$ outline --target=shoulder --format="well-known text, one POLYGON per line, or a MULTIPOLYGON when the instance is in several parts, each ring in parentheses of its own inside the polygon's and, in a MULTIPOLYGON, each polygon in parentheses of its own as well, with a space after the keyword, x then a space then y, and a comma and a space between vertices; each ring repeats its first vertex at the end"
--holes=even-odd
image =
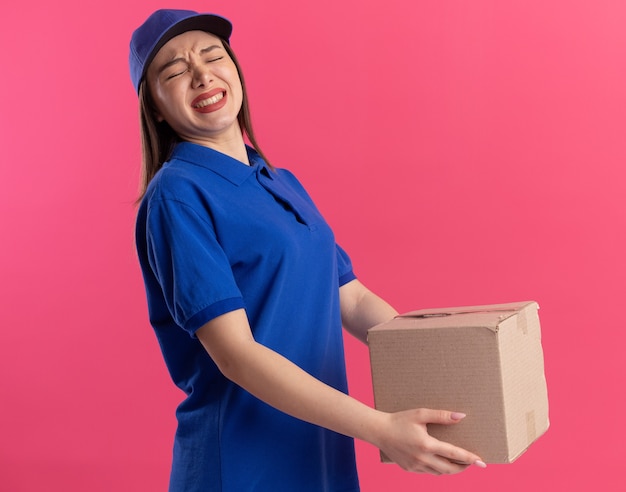
POLYGON ((295 193, 300 196, 307 201, 313 204, 313 200, 311 196, 307 190, 302 182, 298 179, 294 173, 287 169, 281 168, 275 168, 276 180, 282 183, 287 186, 295 193))
POLYGON ((183 190, 195 187, 197 182, 195 170, 192 166, 185 166, 179 161, 173 160, 165 163, 159 171, 154 177, 148 187, 148 192, 152 197, 166 198, 176 194, 183 190))
POLYGON ((142 229, 152 229, 162 227, 167 223, 171 225, 183 221, 190 221, 190 216, 206 216, 206 198, 207 192, 202 190, 198 184, 199 180, 191 174, 183 166, 177 166, 175 162, 168 162, 152 179, 140 204, 137 215, 137 228, 142 229))
POLYGON ((288 169, 284 168, 274 168, 274 171, 276 179, 289 184, 300 189, 305 190, 304 186, 294 173, 288 169))
POLYGON ((172 159, 164 164, 148 185, 144 199, 148 204, 163 201, 177 201, 191 204, 195 204, 199 201, 204 201, 206 196, 219 185, 219 181, 212 173, 201 167, 176 159, 172 159))

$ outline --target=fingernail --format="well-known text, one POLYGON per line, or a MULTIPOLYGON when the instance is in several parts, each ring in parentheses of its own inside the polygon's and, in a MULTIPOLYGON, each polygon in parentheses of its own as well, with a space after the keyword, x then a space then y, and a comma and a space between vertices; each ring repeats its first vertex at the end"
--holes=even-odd
POLYGON ((485 468, 487 467, 486 463, 485 463, 481 460, 477 460, 473 463, 480 468, 485 468))
POLYGON ((466 414, 458 412, 452 412, 451 414, 451 418, 454 420, 460 420, 466 417, 466 414))

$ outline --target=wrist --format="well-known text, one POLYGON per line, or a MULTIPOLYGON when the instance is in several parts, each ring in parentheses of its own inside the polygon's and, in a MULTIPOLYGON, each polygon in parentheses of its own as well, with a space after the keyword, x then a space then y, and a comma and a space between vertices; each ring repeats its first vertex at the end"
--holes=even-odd
POLYGON ((388 435, 389 424, 391 419, 391 414, 368 407, 369 411, 361 426, 359 435, 354 436, 363 441, 367 442, 380 449, 384 446, 385 436, 388 435))

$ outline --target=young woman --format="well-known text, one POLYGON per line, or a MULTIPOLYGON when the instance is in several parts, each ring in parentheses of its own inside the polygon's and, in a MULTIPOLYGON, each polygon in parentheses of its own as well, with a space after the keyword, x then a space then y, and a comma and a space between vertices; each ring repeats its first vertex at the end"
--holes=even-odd
POLYGON ((347 395, 341 325, 365 343, 368 328, 394 317, 398 312, 356 280, 349 257, 335 242, 334 235, 301 185, 290 172, 270 166, 259 150, 252 128, 241 70, 228 43, 233 26, 223 17, 180 10, 157 10, 134 32, 131 42, 130 74, 139 95, 143 146, 143 187, 136 228, 136 242, 147 294, 150 317, 172 379, 187 395, 178 410, 170 491, 343 491, 359 491, 352 438, 369 441, 406 470, 439 474, 459 473, 471 464, 485 466, 477 455, 428 436, 426 423, 454 424, 465 416, 450 411, 421 409, 391 414, 374 410, 347 395))

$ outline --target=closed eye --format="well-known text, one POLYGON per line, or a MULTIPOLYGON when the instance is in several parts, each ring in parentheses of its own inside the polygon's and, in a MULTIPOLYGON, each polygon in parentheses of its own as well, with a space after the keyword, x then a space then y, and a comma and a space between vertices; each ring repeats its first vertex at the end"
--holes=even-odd
POLYGON ((188 71, 188 69, 186 69, 169 75, 165 78, 168 80, 172 79, 181 75, 182 75, 188 71))

